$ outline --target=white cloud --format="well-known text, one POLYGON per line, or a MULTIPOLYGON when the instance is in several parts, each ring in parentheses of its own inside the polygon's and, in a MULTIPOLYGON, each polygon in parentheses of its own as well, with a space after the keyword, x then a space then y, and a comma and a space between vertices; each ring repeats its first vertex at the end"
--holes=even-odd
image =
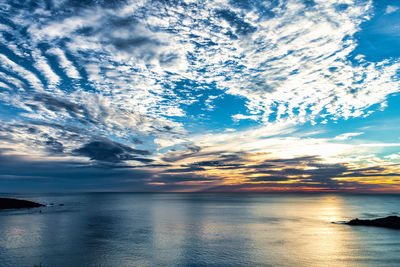
POLYGON ((48 86, 54 88, 59 85, 60 81, 60 77, 56 74, 55 73, 49 64, 47 59, 43 56, 38 51, 34 51, 33 50, 32 55, 35 59, 35 65, 47 79, 48 83, 48 86))
MULTIPOLYGON (((274 133, 271 120, 280 125, 294 125, 308 121, 325 123, 330 119, 366 116, 372 112, 368 109, 377 104, 383 106, 388 95, 399 91, 398 72, 400 65, 399 60, 388 60, 376 63, 367 61, 361 56, 349 59, 357 44, 354 36, 360 29, 360 25, 372 15, 372 1, 318 1, 314 7, 307 8, 301 0, 263 2, 264 7, 256 6, 257 1, 249 1, 250 9, 246 10, 230 5, 230 1, 187 1, 188 5, 180 4, 163 7, 164 3, 148 1, 132 1, 118 9, 103 9, 99 6, 87 7, 70 15, 55 17, 45 10, 38 10, 33 14, 21 8, 10 18, 16 24, 27 28, 27 34, 7 44, 15 54, 31 57, 32 65, 46 80, 49 86, 44 86, 40 78, 20 63, 4 55, 0 57, 3 67, 27 80, 32 88, 44 91, 60 100, 79 105, 80 115, 72 114, 64 108, 57 109, 49 107, 33 108, 41 102, 31 95, 17 95, 7 94, 2 97, 12 100, 11 104, 22 107, 31 113, 24 114, 27 118, 78 124, 96 133, 122 138, 137 134, 154 137, 156 145, 164 147, 188 141, 184 123, 176 121, 176 117, 183 118, 187 115, 183 106, 195 103, 203 106, 202 110, 210 111, 215 108, 214 91, 202 104, 199 95, 207 95, 211 89, 244 98, 249 112, 230 116, 236 121, 246 119, 257 121, 269 127, 262 127, 250 135, 258 136, 255 132, 274 133), (52 64, 57 64, 71 80, 72 87, 62 91, 58 86, 61 82, 58 71, 52 64), (348 3, 347 8, 338 12, 337 3, 348 3), (50 47, 43 52, 36 49, 43 43, 50 47), (49 62, 48 55, 56 55, 57 62, 49 62), (87 84, 81 84, 76 80, 85 80, 87 84)), ((191 141, 206 146, 224 138, 237 142, 231 136, 247 141, 249 132, 236 132, 228 135, 208 135, 191 141)), ((255 144, 237 145, 245 149, 253 149, 267 141, 257 140, 255 144)), ((336 140, 344 140, 362 133, 349 133, 337 137, 336 140)), ((10 78, 11 84, 21 87, 22 80, 10 78)), ((2 26, 0 32, 12 31, 12 27, 2 26)), ((61 8, 63 4, 59 2, 54 8, 61 8)))
POLYGON ((47 53, 53 55, 54 55, 58 58, 60 67, 64 69, 65 73, 67 74, 69 78, 75 79, 79 79, 81 78, 79 73, 75 67, 70 60, 68 60, 64 52, 59 48, 52 48, 48 50, 47 49, 47 53))
MULTIPOLYGON (((182 5, 170 6, 165 10, 145 2, 130 5, 116 10, 87 9, 79 14, 60 21, 50 21, 39 26, 33 25, 29 30, 35 38, 53 40, 74 35, 67 47, 76 55, 81 51, 89 52, 93 55, 87 69, 94 86, 126 96, 131 94, 132 88, 141 95, 152 95, 148 102, 141 100, 140 109, 146 104, 160 104, 165 93, 177 98, 172 91, 165 90, 157 81, 166 80, 173 82, 188 79, 201 83, 213 83, 227 93, 247 97, 249 112, 263 114, 263 121, 268 122, 271 115, 279 120, 288 116, 300 122, 317 120, 321 115, 337 118, 365 116, 365 109, 385 100, 388 94, 400 90, 394 79, 399 66, 398 62, 369 63, 360 59, 357 65, 346 59, 356 45, 355 40, 351 38, 359 29, 359 25, 372 13, 372 1, 362 2, 346 1, 347 9, 337 12, 337 2, 320 2, 313 8, 307 8, 299 1, 292 0, 269 8, 276 14, 271 18, 266 18, 256 9, 244 12, 238 8, 234 8, 225 2, 205 2, 188 8, 182 5), (87 36, 73 34, 82 27, 93 28, 94 34, 87 36), (233 10, 236 18, 231 21, 219 14, 219 10, 233 10), (111 25, 127 19, 132 14, 139 22, 130 23, 122 22, 115 31, 111 25), (238 27, 251 30, 247 35, 240 34, 238 27), (103 66, 99 74, 99 68, 90 66, 103 66), (236 35, 233 39, 228 33, 236 35), (125 70, 119 70, 123 65, 125 70)), ((78 73, 63 56, 63 52, 54 48, 62 64, 71 77, 78 78, 78 73)), ((165 109, 179 116, 184 114, 175 106, 165 109)), ((150 112, 147 106, 142 112, 150 112)))
POLYGON ((248 115, 238 114, 234 114, 236 115, 232 115, 233 120, 235 121, 246 120, 250 120, 257 121, 259 118, 259 116, 253 115, 248 115))
POLYGON ((399 160, 400 158, 400 154, 392 154, 384 157, 384 158, 391 160, 399 160))
POLYGON ((355 132, 353 133, 346 133, 339 135, 334 138, 334 140, 347 140, 351 138, 352 137, 358 136, 364 134, 363 132, 355 132))
POLYGON ((400 9, 400 7, 391 5, 389 5, 386 7, 385 14, 390 14, 395 12, 400 9))
POLYGON ((37 90, 39 91, 43 90, 43 85, 40 79, 33 73, 22 66, 16 63, 8 58, 4 55, 0 53, 0 65, 6 69, 16 74, 20 77, 27 80, 32 88, 37 90))

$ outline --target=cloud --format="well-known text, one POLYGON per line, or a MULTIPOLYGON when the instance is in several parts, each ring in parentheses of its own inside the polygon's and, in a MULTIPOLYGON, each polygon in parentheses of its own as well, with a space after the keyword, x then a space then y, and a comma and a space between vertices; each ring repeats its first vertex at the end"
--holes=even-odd
POLYGON ((265 164, 281 165, 285 166, 296 165, 294 166, 300 165, 306 163, 313 162, 317 162, 321 160, 318 156, 300 156, 302 157, 289 158, 269 159, 265 160, 264 163, 265 164))
POLYGON ((37 191, 41 192, 66 191, 111 191, 115 190, 122 191, 126 190, 131 191, 152 191, 151 186, 147 186, 145 181, 153 176, 153 172, 149 170, 126 168, 115 168, 115 166, 95 165, 85 162, 78 161, 58 160, 47 158, 45 160, 26 156, 21 156, 0 154, 0 182, 2 185, 1 192, 10 192, 23 191, 30 192, 37 191))
MULTIPOLYGON (((399 146, 395 143, 373 143, 355 146, 349 140, 361 132, 346 133, 331 139, 294 136, 295 131, 305 122, 313 124, 365 116, 384 108, 388 97, 399 90, 398 81, 399 60, 395 58, 370 63, 363 55, 356 55, 357 37, 363 23, 372 18, 374 9, 373 1, 320 1, 289 0, 285 1, 75 1, 41 1, 17 7, 13 1, 2 2, 0 29, 0 87, 0 121, 0 147, 12 153, 37 157, 61 157, 93 164, 135 168, 139 166, 151 168, 150 182, 154 171, 160 174, 157 183, 163 178, 183 185, 185 175, 206 183, 220 179, 233 185, 243 183, 246 179, 277 179, 300 187, 290 176, 309 175, 302 182, 312 187, 311 181, 327 188, 358 186, 362 183, 332 180, 334 175, 344 178, 343 170, 365 177, 371 176, 342 162, 361 164, 358 157, 364 153, 374 153, 382 147, 399 146), (221 104, 228 95, 241 101, 221 104), (236 131, 220 131, 237 125, 236 131)), ((386 13, 394 13, 395 6, 387 6, 386 13)), ((380 170, 388 177, 396 171, 380 170)))
POLYGON ((197 185, 201 185, 202 183, 206 183, 218 181, 220 180, 220 178, 216 176, 207 176, 195 174, 157 174, 152 177, 151 182, 160 182, 166 184, 175 184, 175 183, 183 185, 186 183, 187 185, 194 184, 191 182, 195 182, 199 184, 197 185))
POLYGON ((400 154, 392 154, 384 157, 391 160, 396 160, 400 159, 400 154))
POLYGON ((308 191, 350 191, 355 190, 360 192, 362 191, 387 190, 393 185, 398 184, 396 179, 400 173, 398 169, 394 171, 389 167, 373 166, 364 168, 356 167, 346 163, 341 163, 333 164, 327 163, 316 157, 297 157, 299 158, 277 159, 268 160, 269 163, 261 168, 253 165, 242 165, 241 170, 243 175, 246 175, 246 179, 243 179, 241 183, 230 185, 220 185, 213 188, 208 188, 209 191, 285 191, 308 191), (383 179, 388 185, 377 182, 383 179), (289 165, 283 164, 284 162, 289 163, 289 165))
POLYGON ((235 121, 246 120, 251 120, 256 121, 260 118, 258 116, 254 115, 248 115, 238 114, 234 114, 236 115, 232 115, 233 120, 235 121))
POLYGON ((80 79, 81 77, 78 71, 75 67, 65 55, 64 51, 59 48, 53 48, 49 49, 45 52, 51 55, 56 55, 54 56, 58 57, 60 67, 64 69, 65 73, 67 74, 69 78, 74 79, 80 79))
POLYGON ((191 172, 204 171, 205 169, 201 167, 195 166, 190 166, 192 167, 179 168, 173 169, 169 169, 165 170, 165 172, 170 173, 182 173, 191 172))
MULTIPOLYGON (((360 24, 371 16, 373 7, 371 2, 350 1, 347 5, 338 5, 334 2, 296 1, 292 0, 284 3, 259 1, 228 1, 193 3, 178 2, 172 6, 166 2, 148 1, 142 2, 126 1, 110 4, 95 2, 88 4, 77 4, 69 1, 61 2, 49 9, 43 2, 30 9, 14 9, 7 3, 10 20, 27 27, 27 32, 16 41, 9 41, 10 47, 15 44, 17 50, 23 50, 19 44, 25 44, 25 50, 20 52, 34 55, 32 59, 37 70, 32 72, 11 57, 3 59, 7 68, 20 75, 28 78, 30 86, 38 88, 50 83, 53 87, 64 79, 57 69, 57 65, 69 77, 74 88, 90 86, 106 99, 110 105, 129 112, 137 112, 158 118, 162 117, 169 123, 174 123, 168 116, 185 116, 182 103, 194 101, 198 88, 191 88, 184 97, 176 91, 177 84, 185 80, 206 86, 211 84, 225 93, 241 96, 247 99, 248 114, 240 114, 232 119, 261 118, 266 122, 291 118, 299 122, 364 116, 370 114, 367 110, 376 104, 383 103, 388 95, 398 91, 396 76, 399 64, 395 59, 376 63, 367 62, 360 57, 350 58, 357 41, 354 36, 360 28, 360 24), (35 18, 41 13, 41 21, 35 18), (37 73, 44 74, 38 78, 37 73), (337 16, 339 8, 341 16, 337 16)), ((13 28, 3 28, 8 32, 13 28)), ((69 94, 66 98, 76 97, 69 94)))
POLYGON ((58 142, 58 141, 51 137, 49 137, 49 138, 45 143, 46 147, 47 145, 47 150, 53 153, 59 154, 64 152, 64 148, 62 143, 58 142))
POLYGON ((199 153, 201 149, 200 147, 191 145, 185 145, 185 150, 183 150, 177 151, 173 150, 164 154, 162 158, 163 161, 170 162, 174 162, 179 161, 186 158, 193 157, 194 157, 199 154, 199 153))
POLYGON ((58 112, 64 110, 70 114, 71 116, 81 118, 79 119, 84 119, 86 111, 83 106, 79 104, 73 103, 61 97, 58 98, 47 94, 38 94, 34 96, 35 103, 36 102, 43 103, 44 106, 48 109, 52 111, 58 112))
MULTIPOLYGON (((57 187, 63 184, 70 184, 65 190, 84 184, 83 188, 107 188, 115 190, 149 191, 174 191, 178 190, 205 191, 219 191, 254 190, 258 191, 291 190, 337 191, 346 190, 388 190, 391 186, 397 184, 396 180, 400 175, 400 171, 395 166, 385 165, 371 165, 362 167, 353 163, 329 163, 316 156, 304 156, 288 158, 269 158, 256 162, 254 156, 261 157, 258 153, 233 154, 229 152, 205 155, 215 160, 194 161, 190 164, 175 166, 177 165, 151 163, 143 157, 143 165, 126 165, 131 160, 142 161, 135 156, 149 152, 136 150, 121 144, 105 140, 90 141, 83 147, 73 152, 83 156, 88 157, 95 161, 62 160, 48 157, 45 161, 35 156, 19 156, 7 154, 13 150, 3 150, 0 156, 0 179, 5 186, 16 187, 19 180, 28 183, 33 183, 37 186, 43 183, 57 187)), ((48 146, 53 146, 54 142, 50 142, 48 146)))
MULTIPOLYGON (((248 35, 255 32, 257 29, 256 27, 245 21, 241 18, 234 12, 230 10, 217 10, 216 13, 217 15, 229 23, 234 29, 236 34, 241 35, 248 35)), ((233 35, 229 36, 234 39, 238 39, 238 37, 233 35)))
POLYGON ((389 5, 386 7, 385 14, 390 14, 395 12, 400 9, 399 8, 398 6, 397 6, 389 5))
POLYGON ((347 140, 351 138, 352 137, 358 136, 364 134, 363 132, 357 132, 353 133, 346 133, 339 135, 335 137, 334 136, 334 140, 347 140))
POLYGON ((97 141, 92 141, 84 145, 84 146, 73 151, 77 155, 89 157, 91 160, 95 160, 109 162, 114 162, 116 163, 129 160, 133 160, 143 162, 151 162, 151 159, 141 158, 135 155, 141 155, 143 156, 152 154, 150 151, 134 149, 125 145, 118 143, 106 140, 95 140, 97 141))
POLYGON ((251 181, 264 182, 270 182, 285 181, 289 181, 290 179, 290 178, 282 176, 258 176, 256 177, 251 177, 250 179, 251 181))

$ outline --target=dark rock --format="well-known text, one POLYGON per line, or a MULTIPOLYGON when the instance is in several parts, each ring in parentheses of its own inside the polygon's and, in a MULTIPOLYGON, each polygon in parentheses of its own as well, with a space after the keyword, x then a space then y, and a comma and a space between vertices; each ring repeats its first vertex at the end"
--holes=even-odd
POLYGON ((396 216, 387 216, 389 217, 375 219, 371 220, 361 220, 357 218, 349 221, 344 224, 351 225, 371 226, 390 228, 395 229, 400 229, 400 217, 396 216))
POLYGON ((0 198, 0 210, 3 209, 11 209, 26 208, 43 207, 44 205, 37 203, 29 201, 23 200, 14 199, 10 198, 0 198))

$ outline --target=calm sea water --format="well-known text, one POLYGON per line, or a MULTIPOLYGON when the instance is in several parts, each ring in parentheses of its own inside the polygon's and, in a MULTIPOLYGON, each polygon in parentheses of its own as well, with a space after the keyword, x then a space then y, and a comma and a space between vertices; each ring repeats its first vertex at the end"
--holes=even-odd
POLYGON ((265 194, 157 194, 93 193, 88 194, 18 195, 1 195, 21 198, 56 205, 38 209, 0 211, 0 266, 122 266, 290 266, 400 266, 400 230, 335 224, 330 222, 348 220, 355 217, 368 218, 400 214, 400 195, 287 195, 265 194), (62 202, 65 206, 56 206, 62 202))

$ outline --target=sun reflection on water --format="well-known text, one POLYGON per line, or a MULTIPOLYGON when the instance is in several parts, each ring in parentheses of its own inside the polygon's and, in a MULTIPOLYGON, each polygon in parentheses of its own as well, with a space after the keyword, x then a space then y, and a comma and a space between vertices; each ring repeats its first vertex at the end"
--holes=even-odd
MULTIPOLYGON (((284 258, 288 265, 299 266, 342 266, 344 262, 349 262, 350 258, 357 256, 349 253, 352 240, 355 237, 348 227, 331 223, 343 220, 346 216, 346 207, 344 199, 340 196, 334 195, 325 195, 327 196, 313 197, 312 201, 306 198, 295 199, 296 201, 292 203, 268 203, 255 206, 253 212, 259 215, 263 215, 268 224, 261 222, 251 226, 254 247, 263 248, 268 248, 268 251, 254 251, 254 256, 258 258, 258 262, 269 262, 274 258, 284 258)), ((345 266, 353 266, 348 264, 345 266)))

